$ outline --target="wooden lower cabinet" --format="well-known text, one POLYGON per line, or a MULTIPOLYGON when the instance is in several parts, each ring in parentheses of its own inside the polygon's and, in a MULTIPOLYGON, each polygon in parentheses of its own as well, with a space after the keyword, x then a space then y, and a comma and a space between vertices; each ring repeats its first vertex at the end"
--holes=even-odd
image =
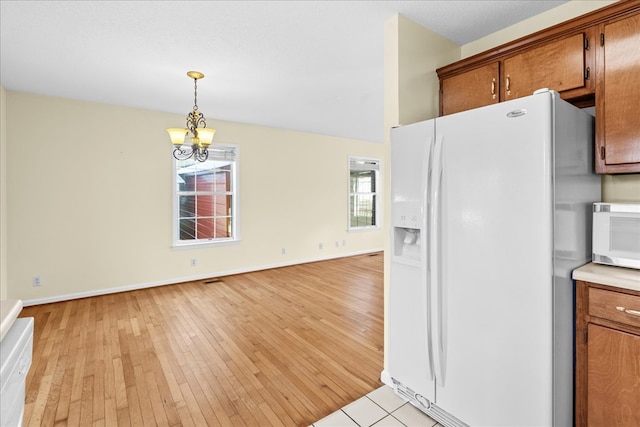
POLYGON ((627 333, 593 324, 588 324, 587 402, 587 418, 589 426, 640 426, 640 336, 627 333))
POLYGON ((577 315, 576 324, 576 427, 625 426, 631 427, 640 426, 640 292, 610 287, 581 281, 577 281, 576 293, 577 315))

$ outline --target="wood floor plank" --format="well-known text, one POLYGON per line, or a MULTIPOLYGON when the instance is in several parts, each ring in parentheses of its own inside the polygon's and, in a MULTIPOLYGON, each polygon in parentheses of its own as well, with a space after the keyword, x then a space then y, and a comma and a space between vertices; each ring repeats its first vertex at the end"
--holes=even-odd
POLYGON ((63 372, 63 376, 61 380, 61 387, 59 393, 57 394, 58 398, 56 409, 55 422, 67 422, 69 415, 69 408, 71 400, 72 388, 72 383, 69 379, 73 377, 73 373, 72 369, 68 368, 68 363, 61 363, 60 368, 63 372))
POLYGON ((192 391, 189 385, 184 383, 180 386, 182 397, 183 395, 186 403, 186 405, 177 409, 181 417, 181 420, 184 425, 188 425, 192 424, 201 426, 207 424, 205 416, 192 391))
MULTIPOLYGON (((80 420, 81 414, 81 400, 77 400, 70 403, 69 406, 67 425, 72 426, 81 426, 80 420)), ((36 424, 30 424, 33 425, 38 425, 36 424)))
POLYGON ((35 317, 33 365, 28 375, 24 425, 117 426, 307 426, 380 386, 383 352, 383 257, 377 253, 114 294, 24 308, 20 317, 35 317))
POLYGON ((104 424, 106 426, 118 426, 117 412, 116 403, 114 398, 105 399, 104 405, 105 409, 105 413, 104 424))
MULTIPOLYGON (((137 426, 144 425, 143 418, 139 402, 137 387, 135 385, 127 388, 127 408, 128 416, 131 425, 137 426)), ((154 418, 152 417, 147 420, 147 424, 153 422, 154 418)), ((120 413, 119 415, 119 421, 120 419, 120 413)), ((123 417, 125 416, 123 412, 123 417)))
POLYGON ((95 379, 94 375, 90 375, 83 377, 82 386, 82 390, 80 410, 80 424, 84 426, 91 425, 93 422, 93 398, 94 394, 93 392, 95 379))

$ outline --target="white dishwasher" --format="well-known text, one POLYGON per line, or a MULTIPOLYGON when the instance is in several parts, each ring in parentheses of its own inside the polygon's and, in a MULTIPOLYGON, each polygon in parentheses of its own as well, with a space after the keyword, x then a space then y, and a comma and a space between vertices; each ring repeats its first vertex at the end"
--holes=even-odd
POLYGON ((17 427, 22 425, 25 401, 25 390, 27 373, 31 365, 33 346, 33 328, 34 322, 33 318, 17 318, 0 343, 0 396, 0 427, 17 427))

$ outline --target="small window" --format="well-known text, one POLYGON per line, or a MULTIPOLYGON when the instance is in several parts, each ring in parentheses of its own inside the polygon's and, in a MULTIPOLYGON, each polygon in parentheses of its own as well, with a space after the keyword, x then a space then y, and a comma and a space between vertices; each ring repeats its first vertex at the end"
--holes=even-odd
POLYGON ((212 145, 209 149, 209 156, 206 161, 200 162, 192 159, 184 160, 175 160, 176 181, 175 206, 174 214, 175 222, 175 245, 181 245, 226 242, 237 240, 237 148, 232 146, 217 146, 212 145))
POLYGON ((379 160, 373 159, 349 157, 349 230, 366 228, 379 227, 379 205, 378 188, 380 164, 379 160))

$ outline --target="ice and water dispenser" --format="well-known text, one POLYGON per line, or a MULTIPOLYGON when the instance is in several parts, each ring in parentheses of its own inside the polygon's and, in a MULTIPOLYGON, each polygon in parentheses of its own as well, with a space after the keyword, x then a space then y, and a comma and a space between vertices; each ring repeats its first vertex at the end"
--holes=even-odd
POLYGON ((400 262, 405 261, 412 262, 419 262, 421 258, 421 249, 423 238, 421 227, 422 217, 419 204, 407 202, 403 203, 401 202, 395 204, 393 211, 393 252, 395 260, 400 262))
MULTIPOLYGON (((420 124, 397 127, 391 130, 392 135, 391 154, 391 215, 392 263, 401 265, 400 270, 407 268, 411 270, 417 269, 415 273, 415 280, 421 280, 418 271, 422 261, 422 257, 426 256, 427 239, 425 227, 425 211, 426 168, 428 161, 429 136, 433 134, 433 129, 427 129, 420 124)), ((392 278, 397 278, 395 273, 399 271, 392 266, 392 278)), ((402 273, 403 278, 402 282, 409 277, 402 273)))

